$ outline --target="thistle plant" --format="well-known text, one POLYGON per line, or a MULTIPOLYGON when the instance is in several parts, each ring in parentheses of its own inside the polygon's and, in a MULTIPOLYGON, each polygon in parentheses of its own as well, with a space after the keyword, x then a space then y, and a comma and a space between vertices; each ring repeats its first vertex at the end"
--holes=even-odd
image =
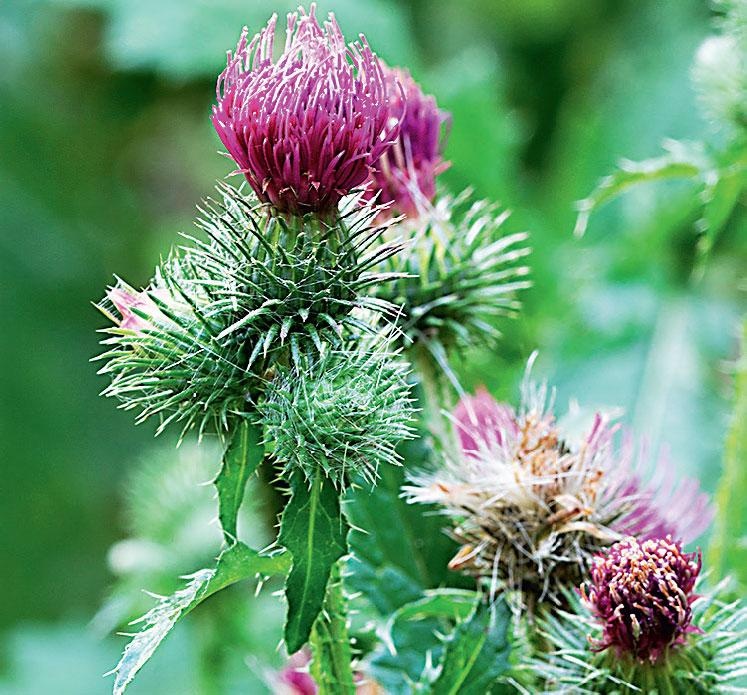
POLYGON ((541 630, 551 649, 530 665, 544 676, 548 692, 601 693, 611 692, 708 693, 744 692, 740 685, 747 668, 746 610, 739 602, 725 603, 720 597, 726 587, 721 585, 700 595, 700 552, 685 553, 680 542, 670 536, 641 542, 632 537, 624 539, 593 559, 589 577, 576 594, 570 596, 571 610, 541 619, 541 630))
MULTIPOLYGON (((438 503, 451 522, 448 532, 461 546, 449 566, 478 578, 491 595, 507 592, 516 608, 528 608, 532 613, 543 601, 562 606, 568 588, 578 584, 596 552, 631 534, 643 540, 667 532, 693 540, 710 522, 711 513, 707 498, 694 481, 672 482, 671 475, 659 476, 659 486, 644 483, 655 471, 646 471, 631 440, 619 447, 615 445, 616 425, 599 412, 586 434, 577 439, 569 435, 554 417, 552 396, 546 384, 533 383, 527 370, 519 409, 497 402, 484 390, 462 400, 451 415, 460 448, 455 458, 447 458, 441 468, 415 475, 404 490, 413 503, 438 503)), ((668 465, 664 458, 657 465, 668 465)))
MULTIPOLYGON (((449 117, 404 69, 383 65, 365 39, 347 44, 332 14, 321 24, 313 6, 288 15, 285 45, 275 51, 276 16, 253 37, 246 27, 218 79, 211 120, 241 183, 218 183, 216 196, 201 203, 194 230, 158 264, 151 282, 141 291, 118 279, 99 306, 108 319, 101 370, 111 381, 104 391, 142 421, 157 419, 159 432, 176 425, 180 436, 214 437, 223 450, 215 485, 223 548, 215 564, 186 576, 187 584, 149 610, 115 670, 114 693, 121 694, 176 622, 209 596, 244 579, 281 577, 287 611, 283 637, 291 668, 272 684, 297 691, 352 695, 377 682, 385 692, 481 693, 504 688, 567 687, 573 692, 646 689, 672 693, 703 686, 724 689, 745 664, 741 608, 695 594, 701 556, 682 549, 704 531, 712 517, 707 497, 693 481, 679 480, 667 458, 652 459, 609 416, 598 412, 580 437, 555 416, 553 391, 525 376, 519 407, 498 403, 485 390, 466 396, 453 365, 455 358, 477 346, 497 348, 501 318, 517 316, 519 292, 528 287, 526 232, 505 232, 508 212, 467 192, 452 196, 437 179, 448 165, 443 153, 449 117), (239 537, 238 518, 248 482, 256 473, 264 492, 282 501, 268 547, 255 550, 239 537), (434 507, 442 513, 449 540, 427 532, 406 539, 407 553, 396 564, 390 546, 408 534, 399 526, 414 516, 431 519, 434 507), (404 449, 401 444, 429 427, 435 446, 404 449), (426 427, 416 428, 411 382, 417 382, 426 427), (391 528, 372 510, 370 499, 384 500, 391 528), (434 559, 442 565, 434 575, 427 564, 434 559)), ((732 77, 719 87, 733 97, 732 77)), ((709 60, 701 59, 704 85, 709 60)))
POLYGON ((392 347, 386 317, 395 313, 394 306, 370 295, 369 286, 387 282, 392 276, 378 267, 402 246, 382 238, 387 224, 376 203, 361 201, 359 188, 396 138, 406 105, 399 83, 386 78, 380 62, 364 39, 347 45, 332 14, 321 26, 313 6, 288 16, 287 40, 281 57, 274 59, 275 16, 251 41, 246 28, 219 79, 212 123, 249 187, 218 186, 219 197, 202 205, 196 233, 158 265, 152 284, 140 292, 119 280, 100 305, 114 325, 106 331, 103 373, 112 379, 104 394, 118 398, 125 409, 137 409, 139 422, 157 416, 160 430, 179 422, 182 438, 193 428, 199 435, 216 434, 224 443, 223 461, 215 482, 225 546, 216 566, 196 574, 189 586, 154 610, 116 668, 115 692, 121 692, 179 616, 222 585, 269 570, 288 575, 285 589, 288 611, 284 639, 289 653, 297 652, 311 637, 318 660, 333 665, 332 680, 350 683, 350 658, 340 659, 346 632, 345 602, 325 598, 328 586, 336 596, 340 579, 330 582, 334 564, 347 553, 347 525, 339 497, 352 482, 374 485, 380 465, 398 465, 395 444, 411 435, 412 410, 405 367, 392 347), (237 516, 249 477, 259 469, 277 465, 265 479, 280 471, 281 488, 290 490, 275 543, 264 553, 252 550, 237 538, 237 516), (338 640, 322 640, 327 621, 334 626, 338 640), (343 198, 360 201, 354 205, 340 206, 343 198))

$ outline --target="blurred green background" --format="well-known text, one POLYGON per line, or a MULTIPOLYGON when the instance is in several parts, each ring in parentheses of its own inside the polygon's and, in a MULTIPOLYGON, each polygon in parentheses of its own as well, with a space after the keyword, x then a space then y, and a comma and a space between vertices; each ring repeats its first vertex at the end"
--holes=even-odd
MULTIPOLYGON (((0 445, 2 449, 0 653, 0 693, 106 693, 110 686, 100 675, 113 666, 124 639, 102 636, 101 622, 89 625, 113 581, 106 549, 133 532, 124 483, 142 458, 173 457, 169 440, 153 445, 151 427, 133 427, 133 418, 97 396, 104 383, 88 360, 98 352, 96 329, 105 323, 92 306, 116 273, 135 286, 147 283, 157 259, 190 228, 195 206, 231 168, 208 121, 216 76, 244 24, 257 29, 272 11, 292 10, 294 3, 247 0, 4 0, 0 5, 0 348, 0 445)), ((699 115, 688 74, 697 45, 711 32, 712 11, 702 0, 464 0, 460 3, 419 0, 325 0, 319 8, 334 10, 348 38, 363 30, 376 51, 391 64, 406 66, 453 116, 443 185, 455 190, 468 186, 514 210, 507 228, 531 231, 533 288, 525 294, 525 312, 508 326, 500 353, 469 355, 461 366, 466 384, 486 383, 501 397, 515 399, 517 379, 531 350, 541 348, 537 372, 557 383, 561 406, 574 396, 585 406, 623 406, 628 423, 655 448, 666 445, 681 472, 699 476, 711 491, 716 485, 731 396, 727 364, 737 352, 736 325, 746 303, 738 282, 747 260, 745 215, 730 222, 718 239, 703 279, 693 283, 693 189, 686 184, 639 187, 598 213, 584 239, 573 239, 574 206, 621 157, 642 158, 657 155, 662 138, 717 139, 699 115)), ((133 693, 203 693, 193 664, 194 634, 210 634, 197 616, 175 631, 132 689, 133 693)), ((235 669, 236 683, 250 670, 261 693, 261 665, 240 661, 235 669)), ((267 630, 254 636, 272 661, 277 637, 267 630)), ((216 456, 197 477, 208 481, 216 456)))

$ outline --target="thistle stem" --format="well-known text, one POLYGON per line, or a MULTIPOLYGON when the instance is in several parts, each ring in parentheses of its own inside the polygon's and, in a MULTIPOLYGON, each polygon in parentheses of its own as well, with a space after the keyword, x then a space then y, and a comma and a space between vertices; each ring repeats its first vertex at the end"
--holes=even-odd
POLYGON ((313 660, 311 666, 311 672, 317 684, 319 695, 354 695, 355 689, 352 667, 352 654, 347 625, 347 607, 342 582, 341 561, 337 561, 333 567, 327 589, 323 611, 316 620, 310 638, 313 660))
POLYGON ((444 415, 443 410, 450 410, 454 404, 451 388, 446 377, 427 347, 421 344, 416 344, 412 351, 412 360, 421 388, 421 406, 423 410, 423 419, 427 429, 441 446, 450 454, 456 450, 452 428, 448 418, 444 415))

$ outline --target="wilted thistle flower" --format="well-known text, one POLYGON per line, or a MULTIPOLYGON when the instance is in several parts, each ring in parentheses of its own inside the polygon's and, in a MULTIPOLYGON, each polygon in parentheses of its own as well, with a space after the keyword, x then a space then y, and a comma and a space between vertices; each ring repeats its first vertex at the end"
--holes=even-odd
POLYGON ((645 488, 636 470, 632 447, 618 451, 613 443, 616 427, 598 413, 589 432, 578 440, 569 436, 555 419, 545 385, 536 386, 526 378, 519 410, 496 402, 485 391, 462 401, 452 415, 461 450, 440 470, 416 476, 406 490, 411 502, 440 503, 453 522, 449 532, 462 546, 449 565, 484 580, 493 592, 501 590, 519 591, 518 599, 530 608, 543 599, 562 602, 562 589, 579 583, 593 555, 633 531, 645 538, 665 527, 689 538, 700 533, 711 517, 705 498, 696 486, 669 486, 666 514, 653 504, 653 490, 645 488))
POLYGON ((744 678, 747 668, 747 611, 740 601, 726 603, 719 597, 728 590, 726 580, 710 591, 701 592, 699 575, 701 567, 700 553, 683 553, 681 542, 668 537, 639 541, 631 537, 622 540, 594 559, 588 580, 578 592, 567 591, 569 610, 540 616, 538 628, 546 642, 546 648, 527 662, 527 669, 543 678, 547 692, 582 693, 696 693, 700 694, 744 692, 744 678))
POLYGON ((309 12, 289 13, 287 35, 283 55, 274 63, 273 50, 277 17, 273 16, 265 28, 250 40, 245 27, 234 54, 229 51, 227 66, 217 83, 218 104, 213 108, 212 121, 221 140, 260 200, 270 203, 279 211, 299 215, 314 212, 322 216, 333 215, 341 198, 366 181, 371 167, 397 137, 401 113, 391 114, 389 89, 379 61, 365 40, 347 45, 333 15, 320 27, 312 3, 309 12))
POLYGON ((342 489, 358 476, 369 482, 375 482, 379 465, 399 465, 399 457, 395 448, 400 441, 412 437, 411 421, 413 413, 406 376, 407 366, 382 348, 360 349, 350 351, 329 351, 300 375, 293 370, 280 369, 267 389, 266 401, 260 406, 265 425, 266 439, 271 442, 274 456, 283 467, 286 478, 300 470, 308 480, 321 472, 342 489))
POLYGON ((681 542, 674 542, 670 537, 640 541, 631 537, 619 542, 593 559, 590 570, 591 580, 582 586, 581 593, 583 601, 602 625, 603 638, 593 644, 594 649, 601 651, 613 647, 619 656, 628 656, 638 660, 654 662, 666 654, 668 649, 685 642, 687 634, 696 630, 692 625, 692 604, 697 598, 693 592, 701 567, 701 553, 683 553, 681 542))
POLYGON ((413 218, 434 199, 436 191, 436 176, 449 166, 442 158, 442 126, 450 117, 438 108, 434 97, 425 94, 407 71, 403 69, 384 67, 389 94, 393 95, 389 102, 391 118, 396 120, 404 110, 397 141, 379 159, 371 176, 367 196, 376 197, 379 203, 392 205, 387 210, 391 213, 401 213, 413 218), (403 92, 398 92, 398 85, 402 86, 403 92))
POLYGON ((517 292, 530 286, 527 276, 530 269, 521 262, 531 251, 524 244, 528 235, 524 233, 504 234, 502 226, 509 214, 484 201, 472 201, 470 190, 454 198, 444 196, 416 218, 397 226, 410 239, 405 248, 382 263, 381 270, 395 274, 393 281, 375 286, 374 293, 379 299, 403 307, 399 326, 409 345, 426 347, 442 365, 441 357, 454 349, 464 349, 480 345, 492 347, 500 334, 494 323, 499 316, 515 316, 520 305, 516 297, 517 292))

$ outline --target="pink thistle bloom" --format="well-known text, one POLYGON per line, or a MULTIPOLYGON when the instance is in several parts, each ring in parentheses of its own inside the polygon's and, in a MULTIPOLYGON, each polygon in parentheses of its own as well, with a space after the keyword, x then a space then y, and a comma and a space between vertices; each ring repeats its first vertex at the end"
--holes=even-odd
POLYGON ((435 98, 425 94, 406 70, 384 67, 390 94, 396 95, 389 101, 393 119, 404 110, 404 116, 396 142, 380 159, 371 176, 367 196, 372 197, 378 193, 378 203, 391 203, 391 208, 410 217, 417 217, 420 211, 433 200, 436 191, 435 184, 436 177, 450 165, 442 159, 442 125, 450 119, 447 113, 438 109, 435 98), (397 84, 402 85, 403 93, 397 94, 397 84))
POLYGON ((672 468, 659 461, 652 481, 644 485, 640 471, 643 459, 628 438, 621 449, 614 444, 619 427, 598 413, 584 436, 569 433, 555 418, 548 387, 525 381, 519 409, 495 401, 484 389, 462 400, 451 415, 460 450, 439 470, 415 476, 405 490, 411 502, 440 504, 452 520, 450 535, 462 545, 450 564, 451 569, 463 571, 490 582, 491 591, 503 589, 520 590, 529 603, 546 598, 562 601, 561 587, 578 585, 594 554, 627 536, 635 535, 642 541, 665 531, 690 540, 700 534, 712 519, 707 497, 694 481, 675 482, 672 468))
MULTIPOLYGON (((286 666, 275 677, 270 679, 273 690, 277 695, 314 695, 318 694, 318 687, 309 672, 311 656, 306 648, 290 656, 286 666)), ((384 692, 376 682, 365 678, 361 671, 354 674, 356 687, 355 689, 356 695, 384 695, 384 692)))
POLYGON ((140 332, 154 327, 152 321, 134 313, 133 308, 153 318, 163 316, 147 292, 140 292, 123 287, 112 287, 107 292, 107 296, 119 313, 121 318, 118 322, 119 328, 140 332))
POLYGON ((340 199, 365 182, 372 167, 397 137, 402 113, 392 106, 392 85, 386 81, 380 62, 362 35, 359 42, 347 45, 334 16, 330 13, 323 27, 318 24, 313 3, 308 12, 289 13, 285 48, 277 62, 272 61, 277 15, 272 17, 265 28, 250 40, 245 27, 234 54, 229 51, 227 65, 217 82, 217 105, 213 106, 212 122, 222 142, 261 201, 272 204, 279 211, 296 215, 314 212, 323 215, 335 214, 340 199))
POLYGON ((591 580, 583 585, 579 593, 587 606, 601 623, 603 630, 602 640, 593 641, 594 650, 601 651, 613 647, 619 656, 628 655, 640 661, 656 662, 672 647, 684 643, 688 633, 700 631, 691 624, 692 616, 691 604, 698 598, 693 592, 701 567, 701 553, 683 553, 681 542, 670 539, 651 539, 641 542, 631 537, 617 543, 604 553, 597 555, 591 565, 591 580))

